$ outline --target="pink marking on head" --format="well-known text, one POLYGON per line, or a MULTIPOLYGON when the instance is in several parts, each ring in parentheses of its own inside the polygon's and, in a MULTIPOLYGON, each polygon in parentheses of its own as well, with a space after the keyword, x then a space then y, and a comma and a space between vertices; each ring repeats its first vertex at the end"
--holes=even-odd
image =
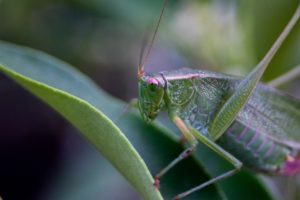
POLYGON ((299 173, 300 171, 300 156, 299 156, 293 160, 291 159, 287 159, 284 164, 283 168, 281 169, 280 173, 286 176, 293 176, 299 173))
POLYGON ((148 84, 153 84, 158 85, 159 84, 158 80, 157 80, 154 78, 149 78, 147 81, 148 84))

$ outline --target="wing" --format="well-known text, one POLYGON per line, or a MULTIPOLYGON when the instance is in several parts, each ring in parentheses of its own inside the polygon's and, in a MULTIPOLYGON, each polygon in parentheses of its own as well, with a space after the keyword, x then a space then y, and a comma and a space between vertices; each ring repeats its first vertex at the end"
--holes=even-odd
MULTIPOLYGON (((261 133, 278 142, 294 148, 300 149, 300 99, 285 94, 271 87, 259 83, 243 110, 239 112, 236 120, 245 125, 255 130, 256 129, 261 133)), ((181 109, 182 117, 190 122, 197 130, 202 129, 208 125, 204 122, 210 122, 211 118, 215 115, 226 101, 227 94, 234 92, 242 78, 229 75, 204 71, 184 69, 166 73, 165 74, 168 80, 183 80, 187 78, 192 78, 195 85, 197 95, 195 97, 194 102, 181 109), (196 110, 197 115, 194 112, 195 105, 197 105, 196 110)))
POLYGON ((296 98, 283 93, 273 88, 263 85, 259 85, 249 100, 244 108, 239 114, 236 120, 259 131, 264 134, 268 137, 282 144, 295 148, 300 149, 300 100, 296 98))

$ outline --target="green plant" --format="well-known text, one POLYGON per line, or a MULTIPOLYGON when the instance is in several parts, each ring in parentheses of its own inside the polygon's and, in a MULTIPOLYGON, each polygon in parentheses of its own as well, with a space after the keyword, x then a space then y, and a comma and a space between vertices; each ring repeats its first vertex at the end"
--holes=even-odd
MULTIPOLYGON (((111 162, 136 189, 144 199, 161 199, 160 193, 153 186, 153 180, 148 169, 153 173, 157 171, 173 157, 179 153, 183 148, 172 136, 166 128, 163 128, 159 125, 147 125, 135 114, 131 114, 122 119, 117 126, 109 119, 116 120, 124 107, 124 103, 111 97, 103 92, 86 77, 66 64, 52 57, 40 52, 27 48, 1 42, 0 45, 0 70, 15 81, 45 102, 72 123, 82 134, 93 145, 111 162), (145 166, 143 158, 148 167, 145 166), (130 140, 134 145, 129 142, 130 140)), ((206 159, 206 167, 200 164, 202 159, 197 157, 187 161, 185 165, 174 171, 177 176, 166 176, 166 183, 162 185, 162 192, 166 198, 170 197, 175 194, 181 189, 208 179, 214 175, 206 173, 206 168, 215 168, 215 164, 210 164, 210 161, 206 159), (195 173, 185 173, 191 171, 195 173)), ((243 185, 251 183, 252 187, 247 196, 250 200, 253 196, 251 191, 256 190, 258 195, 266 199, 271 199, 270 195, 264 187, 256 177, 246 172, 244 172, 234 178, 223 183, 222 187, 216 184, 197 195, 203 199, 224 199, 226 195, 231 199, 237 198, 242 191, 246 192, 247 188, 242 189, 243 185), (236 190, 231 190, 232 186, 236 190)), ((205 156, 210 155, 209 151, 199 147, 199 151, 207 152, 205 156)), ((219 164, 218 169, 221 169, 223 164, 219 164)))
MULTIPOLYGON (((135 112, 131 113, 119 121, 117 120, 125 106, 124 102, 111 97, 100 89, 86 77, 66 64, 52 57, 31 49, 1 42, 0 47, 0 68, 2 72, 30 91, 60 113, 81 131, 82 135, 100 151, 122 174, 136 189, 144 199, 160 199, 161 195, 154 189, 151 175, 156 173, 182 151, 182 146, 177 141, 169 127, 164 127, 159 124, 146 125, 135 112)), ((161 188, 161 192, 166 199, 176 194, 213 177, 230 167, 229 165, 205 147, 201 146, 198 150, 199 152, 196 156, 185 161, 183 165, 177 167, 164 177, 161 188)), ((243 170, 243 172, 229 179, 214 185, 190 197, 190 199, 232 199, 254 199, 258 196, 262 199, 273 199, 265 185, 259 179, 256 175, 243 170)), ((258 38, 256 48, 262 51, 270 46, 270 44, 261 43, 258 38)), ((128 12, 117 12, 122 18, 128 12)), ((15 27, 27 26, 27 22, 15 27)), ((254 10, 256 10, 254 6, 245 5, 254 10)), ((55 48, 62 48, 58 42, 55 48)), ((136 20, 143 21, 138 17, 132 17, 136 20)), ((258 27, 255 31, 264 32, 258 27)), ((266 27, 273 24, 262 24, 266 27)), ((145 13, 139 10, 142 16, 145 13)), ((265 52, 259 54, 257 59, 265 52)), ((90 7, 94 4, 86 4, 90 7)), ((20 34, 23 31, 15 31, 20 34)), ((193 51, 196 55, 199 51, 193 51)), ((270 37, 267 33, 265 38, 270 37)), ((270 31, 274 36, 275 32, 270 31)), ((285 59, 280 63, 285 63, 285 59)), ((282 26, 286 23, 282 22, 282 26)))

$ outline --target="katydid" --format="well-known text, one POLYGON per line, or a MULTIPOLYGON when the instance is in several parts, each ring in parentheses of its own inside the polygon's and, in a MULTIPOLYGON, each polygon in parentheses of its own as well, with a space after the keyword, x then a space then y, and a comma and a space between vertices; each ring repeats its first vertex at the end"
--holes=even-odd
POLYGON ((159 187, 159 179, 170 169, 179 162, 193 153, 199 141, 206 145, 233 165, 234 169, 218 176, 204 183, 178 195, 173 199, 179 199, 218 181, 233 175, 240 170, 242 166, 270 174, 293 175, 300 171, 300 100, 282 93, 272 87, 258 83, 269 63, 289 33, 300 17, 300 4, 292 18, 266 55, 252 71, 244 78, 207 71, 187 69, 150 74, 146 73, 143 66, 148 56, 157 32, 167 0, 165 0, 150 46, 143 61, 143 52, 138 69, 138 77, 139 91, 138 106, 143 119, 148 122, 153 121, 161 110, 167 110, 169 116, 181 132, 184 138, 190 146, 155 176, 155 186, 159 187))

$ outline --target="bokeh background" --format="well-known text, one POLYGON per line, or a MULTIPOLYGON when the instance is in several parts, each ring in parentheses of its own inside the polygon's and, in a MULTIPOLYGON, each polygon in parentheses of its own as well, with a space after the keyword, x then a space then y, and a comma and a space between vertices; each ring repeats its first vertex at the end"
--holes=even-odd
MULTIPOLYGON (((137 96, 137 85, 136 74, 138 59, 144 35, 151 36, 162 5, 162 0, 14 0, 0 0, 0 39, 44 51, 71 64, 90 77, 112 96, 128 101, 137 96)), ((65 120, 33 96, 0 73, 0 196, 5 199, 100 199, 139 199, 138 195, 133 189, 106 160, 99 155, 65 120)), ((152 72, 188 67, 216 71, 243 76, 248 73, 263 56, 287 23, 299 2, 298 0, 267 0, 263 1, 255 0, 170 0, 155 43, 148 61, 145 66, 146 70, 152 72)), ((264 77, 264 81, 270 80, 300 64, 300 25, 299 23, 274 59, 264 77)), ((281 88, 292 95, 300 97, 299 78, 281 88)), ((290 188, 297 192, 297 178, 291 181, 279 177, 274 181, 280 186, 292 183, 290 188)), ((298 199, 296 194, 290 199, 298 199)))

